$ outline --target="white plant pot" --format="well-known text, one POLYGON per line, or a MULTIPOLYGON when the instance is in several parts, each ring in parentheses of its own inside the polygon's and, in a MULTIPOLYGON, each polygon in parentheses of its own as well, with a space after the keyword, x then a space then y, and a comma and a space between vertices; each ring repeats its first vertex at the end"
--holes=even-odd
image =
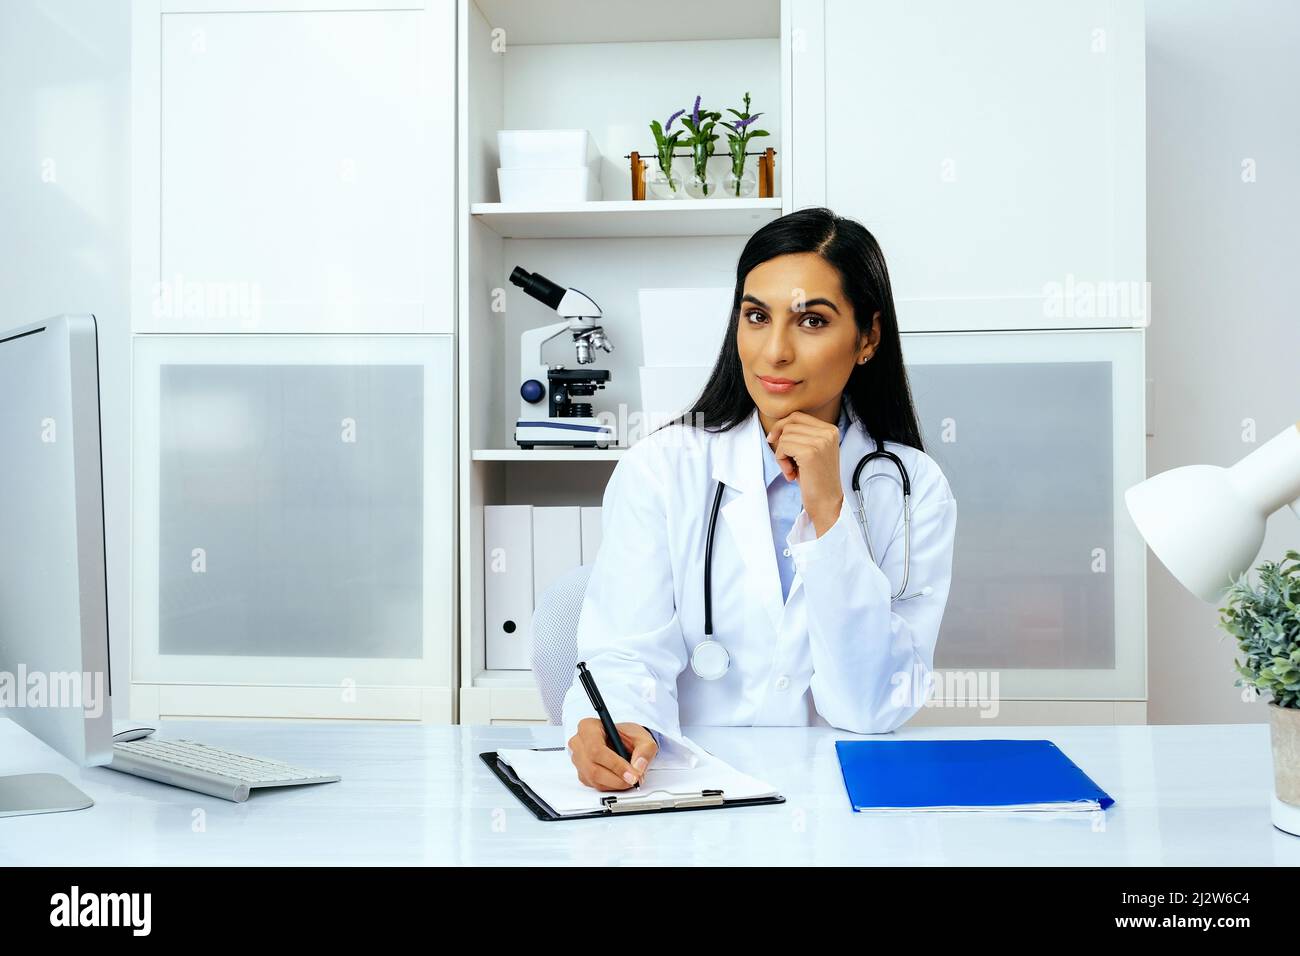
POLYGON ((1271 818, 1274 826, 1292 835, 1300 835, 1300 709, 1280 707, 1270 701, 1268 708, 1270 719, 1270 734, 1274 775, 1274 792, 1271 818))

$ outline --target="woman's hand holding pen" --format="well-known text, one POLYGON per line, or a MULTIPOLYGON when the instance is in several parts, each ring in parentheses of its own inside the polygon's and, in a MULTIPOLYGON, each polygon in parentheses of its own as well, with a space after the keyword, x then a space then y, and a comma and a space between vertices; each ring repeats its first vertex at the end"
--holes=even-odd
POLYGON ((840 435, 838 425, 826 422, 802 411, 796 411, 776 422, 767 437, 783 473, 788 480, 798 482, 804 509, 812 520, 819 537, 838 520, 844 499, 840 471, 840 435))
POLYGON ((583 718, 578 725, 577 732, 568 742, 572 760, 581 783, 599 790, 625 790, 643 781, 646 771, 656 755, 658 748, 653 736, 642 725, 630 722, 618 723, 616 728, 624 745, 631 756, 630 762, 623 759, 608 746, 604 728, 598 718, 583 718))

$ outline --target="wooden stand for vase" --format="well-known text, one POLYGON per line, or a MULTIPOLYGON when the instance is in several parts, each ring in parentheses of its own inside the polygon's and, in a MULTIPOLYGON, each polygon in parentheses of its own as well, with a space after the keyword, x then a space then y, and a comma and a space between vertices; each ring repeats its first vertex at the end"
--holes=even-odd
MULTIPOLYGON (((749 153, 758 156, 758 198, 771 198, 774 194, 774 164, 776 152, 774 148, 769 147, 761 153, 749 153)), ((629 153, 631 180, 631 199, 636 200, 645 200, 645 175, 648 164, 637 150, 629 153)))

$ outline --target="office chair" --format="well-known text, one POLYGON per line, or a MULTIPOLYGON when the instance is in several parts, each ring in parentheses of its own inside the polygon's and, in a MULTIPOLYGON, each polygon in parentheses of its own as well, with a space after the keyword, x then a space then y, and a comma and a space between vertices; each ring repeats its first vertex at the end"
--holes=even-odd
POLYGON ((561 724, 564 698, 574 679, 577 660, 576 633, 585 592, 594 563, 575 567, 557 579, 543 592, 536 605, 532 619, 532 669, 539 692, 551 724, 561 724))

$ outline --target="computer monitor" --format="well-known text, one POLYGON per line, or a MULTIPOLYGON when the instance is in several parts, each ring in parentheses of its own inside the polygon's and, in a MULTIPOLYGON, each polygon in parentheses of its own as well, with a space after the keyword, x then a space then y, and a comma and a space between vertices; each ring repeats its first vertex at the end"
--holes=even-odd
MULTIPOLYGON (((112 760, 111 674, 109 660, 96 319, 91 315, 66 315, 0 332, 0 716, 8 717, 80 767, 102 765, 112 760)), ((9 755, 0 755, 0 816, 84 809, 94 802, 69 781, 53 773, 20 773, 9 755)))

